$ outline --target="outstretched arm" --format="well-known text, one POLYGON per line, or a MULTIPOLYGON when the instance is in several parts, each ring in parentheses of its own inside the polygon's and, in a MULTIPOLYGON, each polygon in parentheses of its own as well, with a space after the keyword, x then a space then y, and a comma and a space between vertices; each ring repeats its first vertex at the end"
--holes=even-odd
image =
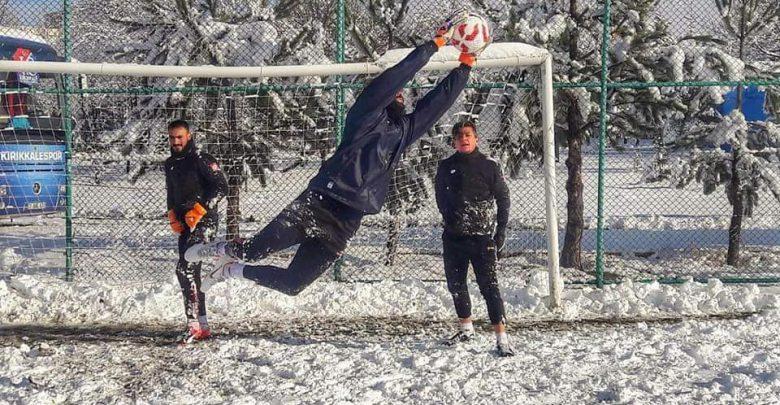
POLYGON ((392 102, 397 92, 403 89, 404 85, 413 78, 416 73, 428 62, 431 57, 439 48, 436 42, 429 41, 416 48, 400 62, 381 73, 368 84, 358 97, 348 113, 348 118, 353 115, 360 116, 376 111, 380 111, 392 102))
POLYGON ((408 146, 418 139, 434 125, 441 117, 454 103, 464 88, 470 75, 471 67, 465 64, 461 64, 460 66, 454 69, 433 89, 426 94, 422 99, 417 102, 415 110, 408 115, 410 124, 410 135, 405 146, 408 146))

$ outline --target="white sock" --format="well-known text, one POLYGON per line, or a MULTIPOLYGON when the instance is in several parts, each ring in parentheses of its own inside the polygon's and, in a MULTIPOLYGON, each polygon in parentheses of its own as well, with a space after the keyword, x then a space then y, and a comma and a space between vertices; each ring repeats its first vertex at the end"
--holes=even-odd
POLYGON ((474 330, 473 323, 469 321, 469 322, 464 323, 460 323, 460 331, 465 333, 468 334, 474 334, 474 330))
POLYGON ((225 273, 228 278, 243 278, 243 270, 245 265, 241 263, 234 263, 229 265, 226 272, 225 273))
POLYGON ((496 336, 497 340, 497 344, 508 344, 508 336, 506 332, 502 332, 498 333, 497 331, 496 336))

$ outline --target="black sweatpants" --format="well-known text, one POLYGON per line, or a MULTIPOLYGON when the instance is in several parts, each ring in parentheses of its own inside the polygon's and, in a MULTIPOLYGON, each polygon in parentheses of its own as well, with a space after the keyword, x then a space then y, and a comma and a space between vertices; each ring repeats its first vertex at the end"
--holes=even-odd
POLYGON ((503 301, 501 297, 496 274, 496 248, 493 239, 488 235, 454 235, 443 233, 443 249, 444 267, 449 291, 452 295, 458 318, 467 318, 472 315, 470 298, 467 285, 467 277, 470 262, 473 266, 480 291, 485 300, 491 324, 505 323, 505 313, 503 301))
POLYGON ((201 262, 193 263, 187 262, 184 258, 185 251, 194 244, 213 240, 217 230, 217 217, 204 217, 191 233, 186 225, 184 232, 178 236, 178 248, 179 258, 176 268, 176 275, 180 285, 184 300, 185 314, 188 322, 193 322, 197 320, 198 316, 206 316, 205 294, 201 290, 201 262))
POLYGON ((269 265, 246 265, 243 270, 243 276, 261 285, 289 295, 297 295, 326 271, 344 251, 348 242, 359 228, 363 214, 326 196, 310 190, 306 190, 263 229, 240 246, 229 245, 228 249, 235 253, 234 256, 248 262, 258 261, 271 254, 295 245, 299 246, 289 266, 285 268, 269 265))

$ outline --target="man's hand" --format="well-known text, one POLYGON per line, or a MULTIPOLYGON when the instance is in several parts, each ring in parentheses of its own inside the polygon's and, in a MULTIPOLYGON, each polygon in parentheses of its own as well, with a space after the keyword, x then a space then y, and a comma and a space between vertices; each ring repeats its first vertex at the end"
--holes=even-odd
POLYGON ((183 225, 181 223, 177 218, 173 210, 169 210, 168 213, 168 217, 170 225, 171 228, 174 233, 179 234, 183 233, 184 229, 183 225))
POLYGON ((497 229, 497 230, 493 238, 494 242, 496 246, 496 253, 499 258, 503 256, 503 252, 506 236, 506 229, 497 229))
POLYGON ((193 207, 193 208, 188 211, 185 215, 185 221, 190 230, 194 230, 195 227, 206 213, 207 211, 203 206, 196 202, 193 207))

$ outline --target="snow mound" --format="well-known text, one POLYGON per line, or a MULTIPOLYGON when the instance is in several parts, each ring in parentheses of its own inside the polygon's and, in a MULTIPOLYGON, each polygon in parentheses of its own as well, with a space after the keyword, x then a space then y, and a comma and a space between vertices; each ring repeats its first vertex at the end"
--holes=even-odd
MULTIPOLYGON (((546 304, 548 289, 546 273, 537 271, 526 283, 510 280, 500 282, 509 320, 548 319, 652 318, 674 315, 691 316, 762 311, 778 307, 778 294, 754 285, 732 286, 713 280, 706 284, 691 282, 680 285, 646 284, 627 282, 598 289, 594 287, 568 287, 564 290, 562 310, 551 311, 546 304)), ((451 298, 445 283, 411 280, 370 283, 353 283, 317 282, 297 297, 286 296, 242 280, 230 280, 212 287, 207 297, 210 318, 224 323, 250 318, 288 318, 325 317, 352 318, 390 316, 430 319, 452 319, 454 315, 451 298)), ((19 275, 0 280, 0 323, 45 323, 166 322, 181 320, 183 316, 180 291, 173 278, 159 285, 130 285, 122 288, 102 283, 70 283, 52 277, 19 275)), ((487 318, 476 284, 472 283, 470 287, 476 318, 487 318)))

